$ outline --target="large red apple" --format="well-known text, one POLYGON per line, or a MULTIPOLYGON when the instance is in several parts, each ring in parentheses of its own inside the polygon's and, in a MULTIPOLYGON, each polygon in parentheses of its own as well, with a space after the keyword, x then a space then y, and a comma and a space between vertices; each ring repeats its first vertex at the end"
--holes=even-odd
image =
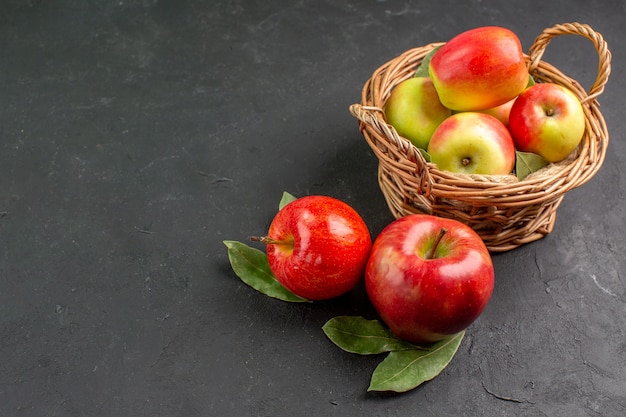
POLYGON ((449 117, 440 124, 432 135, 427 151, 433 163, 437 164, 439 169, 458 173, 490 175, 504 175, 512 172, 515 164, 516 156, 514 143, 510 133, 506 126, 493 116, 478 112, 464 112, 455 114, 449 117))
POLYGON ((579 144, 585 131, 585 117, 583 108, 577 96, 565 87, 552 83, 540 83, 528 88, 516 99, 510 111, 509 118, 509 127, 517 149, 521 151, 534 153, 539 155, 549 162, 557 162, 566 158, 579 144))
POLYGON ((476 320, 486 307, 493 291, 494 281, 494 270, 491 257, 481 238, 468 226, 458 221, 427 215, 415 214, 400 218, 386 227, 375 240, 366 269, 365 277, 366 291, 376 310, 393 333, 404 339, 417 344, 434 342, 463 330, 476 320))
POLYGON ((360 215, 347 203, 328 196, 306 196, 295 200, 284 206, 277 214, 271 222, 267 236, 259 239, 268 245, 266 249, 270 268, 277 280, 286 288, 298 296, 311 300, 324 300, 342 295, 354 287, 362 277, 372 244, 371 237, 367 227, 360 215))
POLYGON ((495 107, 505 103, 520 94, 528 84, 529 76, 520 40, 510 29, 494 26, 485 26, 463 32, 451 39, 435 52, 429 64, 429 74, 444 106, 457 111, 475 111, 495 107))

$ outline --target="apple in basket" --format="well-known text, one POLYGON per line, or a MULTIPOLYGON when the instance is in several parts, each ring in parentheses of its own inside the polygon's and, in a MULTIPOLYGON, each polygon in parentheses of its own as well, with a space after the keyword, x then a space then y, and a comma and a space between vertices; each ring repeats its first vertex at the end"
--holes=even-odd
POLYGON ((516 97, 503 104, 498 106, 483 110, 479 110, 479 112, 488 114, 494 116, 504 124, 508 126, 509 122, 510 112, 511 108, 517 97, 516 97))
POLYGON ((406 340, 419 344, 437 341, 463 330, 476 320, 486 307, 493 291, 494 283, 494 268, 488 249, 477 233, 468 226, 456 220, 421 214, 412 214, 396 220, 383 229, 374 242, 366 268, 365 277, 366 291, 377 312, 393 333, 406 340))
POLYGON ((493 116, 478 112, 462 112, 450 116, 440 124, 433 134, 427 150, 432 162, 441 170, 467 174, 498 175, 510 174, 514 168, 516 160, 516 149, 510 133, 506 126, 493 116))
POLYGON ((529 76, 520 40, 510 29, 494 26, 485 26, 463 32, 452 38, 435 52, 429 64, 429 75, 433 82, 443 105, 455 111, 476 111, 498 106, 512 99, 522 92, 528 84, 529 76))
POLYGON ((387 122, 392 125, 401 136, 409 140, 417 147, 426 150, 432 134, 438 125, 451 114, 451 110, 442 105, 432 82, 428 77, 414 77, 404 80, 395 86, 385 104, 384 111, 387 122))
POLYGON ((585 128, 585 116, 583 108, 579 100, 575 94, 563 86, 553 83, 540 83, 528 88, 516 99, 510 111, 509 120, 509 127, 517 149, 521 151, 534 153, 539 155, 549 162, 557 162, 566 158, 579 144, 583 136, 585 128))
POLYGON ((356 211, 346 203, 328 196, 313 195, 299 198, 285 205, 276 215, 271 222, 267 236, 252 238, 267 244, 266 250, 269 266, 277 281, 294 294, 310 300, 323 300, 339 296, 352 289, 362 277, 372 244, 371 237, 364 221, 356 211))

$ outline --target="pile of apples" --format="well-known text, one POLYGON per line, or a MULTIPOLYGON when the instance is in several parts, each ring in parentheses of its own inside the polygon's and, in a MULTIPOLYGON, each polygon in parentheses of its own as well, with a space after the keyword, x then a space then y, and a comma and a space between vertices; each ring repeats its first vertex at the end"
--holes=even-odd
POLYGON ((321 195, 310 195, 297 198, 285 192, 266 235, 249 239, 265 244, 265 252, 236 241, 224 241, 233 270, 242 281, 265 295, 288 302, 317 302, 342 296, 364 281, 366 292, 381 321, 360 316, 337 316, 327 321, 322 328, 326 336, 337 346, 347 352, 364 355, 386 355, 373 372, 368 391, 406 392, 435 377, 449 364, 457 351, 468 327, 483 313, 492 295, 495 278, 494 265, 486 245, 475 231, 460 221, 423 214, 413 214, 392 221, 373 240, 365 221, 354 208, 338 198, 321 195))
POLYGON ((267 236, 252 238, 265 243, 269 266, 276 280, 295 295, 311 301, 327 300, 344 294, 354 288, 363 277, 369 299, 383 320, 394 334, 407 341, 418 344, 433 343, 462 331, 478 318, 487 305, 494 287, 494 267, 488 250, 477 233, 468 226, 456 220, 418 214, 406 216, 392 222, 378 235, 373 243, 367 226, 356 210, 343 201, 327 196, 313 195, 295 199, 284 206, 271 221, 267 236))
POLYGON ((501 175, 514 173, 517 151, 536 155, 548 163, 558 162, 568 157, 581 141, 585 130, 585 115, 579 99, 565 87, 554 83, 535 83, 528 71, 519 38, 510 29, 494 26, 485 26, 462 32, 426 56, 414 77, 404 80, 395 86, 385 104, 384 111, 387 122, 400 134, 426 153, 439 169, 453 172, 470 174, 501 175))

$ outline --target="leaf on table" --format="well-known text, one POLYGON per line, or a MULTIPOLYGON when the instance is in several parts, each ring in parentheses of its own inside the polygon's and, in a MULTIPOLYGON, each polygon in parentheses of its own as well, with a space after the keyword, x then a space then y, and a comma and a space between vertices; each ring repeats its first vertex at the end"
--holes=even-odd
POLYGON ((283 192, 282 198, 281 199, 279 203, 279 210, 280 210, 285 206, 291 202, 297 199, 297 197, 296 197, 291 194, 287 192, 283 192))
POLYGON ((523 180, 527 176, 532 173, 537 171, 542 168, 546 166, 548 163, 544 158, 536 154, 527 152, 516 151, 516 162, 515 169, 518 180, 523 180))
POLYGON ((429 76, 428 67, 432 57, 435 53, 441 46, 437 46, 425 55, 415 73, 414 77, 424 77, 428 78, 429 76))
POLYGON ((426 350, 406 350, 390 352, 387 356, 377 367, 373 373, 368 391, 385 391, 406 392, 434 378, 446 368, 456 353, 465 333, 463 331, 433 344, 426 350))
POLYGON ((390 330, 386 328, 377 320, 368 320, 359 316, 339 316, 329 320, 322 328, 327 337, 340 348, 347 352, 365 355, 410 349, 417 349, 417 347, 395 336, 390 330))
POLYGON ((271 297, 290 302, 309 302, 309 301, 294 294, 281 285, 276 279, 271 270, 265 253, 240 242, 227 240, 223 242, 228 249, 228 256, 232 267, 236 275, 245 283, 260 292, 271 297))

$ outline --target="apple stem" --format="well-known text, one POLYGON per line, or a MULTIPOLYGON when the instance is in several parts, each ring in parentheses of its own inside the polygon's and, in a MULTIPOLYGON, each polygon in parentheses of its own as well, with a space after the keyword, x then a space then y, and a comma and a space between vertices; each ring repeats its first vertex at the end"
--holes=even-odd
POLYGON ((443 237, 447 232, 447 228, 441 228, 441 229, 433 245, 426 255, 426 259, 433 259, 436 252, 437 248, 441 241, 443 237))
POLYGON ((273 239, 267 236, 257 237, 259 236, 251 236, 249 240, 254 241, 261 242, 267 244, 288 244, 288 242, 273 239))

